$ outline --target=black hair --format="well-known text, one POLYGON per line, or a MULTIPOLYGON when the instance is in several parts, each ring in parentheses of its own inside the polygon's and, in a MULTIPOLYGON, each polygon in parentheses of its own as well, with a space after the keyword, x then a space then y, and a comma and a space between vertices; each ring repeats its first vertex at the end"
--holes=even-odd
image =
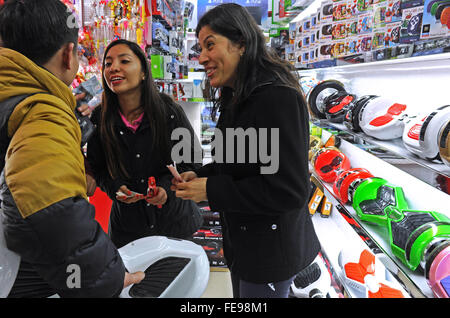
POLYGON ((63 45, 74 42, 76 51, 78 40, 78 28, 75 17, 70 10, 59 0, 7 0, 0 8, 0 38, 2 39, 4 47, 17 51, 27 57, 38 65, 42 65, 49 61, 63 45))
POLYGON ((201 29, 205 26, 209 26, 213 31, 227 38, 233 43, 240 46, 244 46, 245 50, 237 67, 237 77, 234 85, 234 89, 224 87, 222 88, 214 88, 209 85, 209 80, 206 81, 207 86, 205 91, 206 96, 213 104, 211 115, 214 120, 217 112, 222 107, 229 107, 232 115, 234 111, 233 107, 245 100, 251 93, 254 88, 258 83, 260 76, 264 74, 269 75, 277 79, 282 84, 293 88, 301 92, 298 74, 293 66, 288 62, 282 59, 266 45, 264 34, 254 19, 245 8, 237 4, 231 3, 226 3, 215 7, 205 13, 197 24, 196 33, 197 39, 201 29))
MULTIPOLYGON (((168 163, 170 162, 170 156, 169 141, 167 133, 167 107, 174 107, 174 102, 170 96, 159 92, 153 79, 148 61, 144 52, 136 43, 121 39, 109 43, 104 53, 102 68, 102 74, 104 73, 105 65, 105 60, 110 49, 115 46, 121 44, 125 45, 137 56, 140 61, 144 78, 141 85, 141 106, 150 123, 151 134, 153 139, 153 147, 158 150, 163 160, 168 163)), ((117 96, 108 86, 103 75, 102 77, 103 87, 104 89, 101 107, 101 124, 100 135, 106 154, 105 154, 108 170, 112 178, 120 177, 125 178, 129 177, 121 151, 119 146, 118 148, 119 141, 114 128, 115 117, 119 109, 119 101, 117 96)))

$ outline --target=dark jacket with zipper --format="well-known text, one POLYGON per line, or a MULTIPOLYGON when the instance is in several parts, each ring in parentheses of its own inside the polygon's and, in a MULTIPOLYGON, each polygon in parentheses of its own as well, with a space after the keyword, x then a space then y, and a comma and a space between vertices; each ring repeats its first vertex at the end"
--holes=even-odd
POLYGON ((222 109, 217 126, 224 136, 223 163, 217 163, 217 157, 213 162, 196 171, 199 177, 207 177, 207 195, 209 204, 212 210, 221 212, 223 228, 225 258, 232 272, 245 281, 256 283, 265 283, 285 280, 293 276, 311 263, 318 253, 320 246, 307 207, 310 190, 308 166, 309 131, 308 111, 303 98, 294 89, 278 84, 275 79, 265 78, 255 87, 248 98, 235 108, 234 116, 229 116, 229 108, 222 109), (236 163, 236 145, 235 150, 234 163, 226 163, 227 149, 232 141, 227 137, 226 128, 260 129, 265 128, 269 131, 267 141, 258 133, 258 150, 262 150, 261 141, 266 146, 274 161, 277 155, 279 159, 278 170, 274 173, 261 173, 261 167, 266 165, 259 155, 256 163, 251 163, 248 140, 245 149, 245 163, 236 163), (279 129, 278 149, 271 143, 270 132, 272 128, 279 129))
MULTIPOLYGON (((109 235, 118 248, 138 238, 154 235, 160 235, 181 238, 186 238, 195 232, 200 227, 202 220, 197 205, 191 201, 184 201, 175 197, 174 192, 170 190, 172 176, 166 165, 173 163, 165 160, 158 151, 152 150, 150 123, 145 115, 142 122, 135 133, 125 126, 118 112, 115 117, 115 128, 120 143, 116 146, 121 148, 126 168, 131 177, 127 180, 120 178, 114 179, 109 175, 106 164, 105 153, 100 136, 100 107, 94 110, 91 119, 97 126, 96 131, 88 143, 87 156, 89 164, 98 185, 113 201, 110 217, 109 235), (116 199, 116 193, 122 185, 126 185, 130 190, 143 194, 147 194, 148 179, 151 175, 155 177, 157 186, 164 187, 168 197, 166 202, 161 209, 142 200, 131 204, 121 202, 116 199)), ((191 134, 191 151, 193 160, 195 151, 201 151, 200 146, 190 123, 181 107, 166 96, 162 95, 167 107, 167 116, 166 121, 169 140, 172 132, 175 128, 183 127, 189 130, 191 134), (195 150, 194 142, 198 142, 195 150)), ((189 170, 193 170, 201 166, 201 163, 178 163, 177 168, 180 173, 189 170)), ((178 141, 173 140, 169 149, 178 141)))

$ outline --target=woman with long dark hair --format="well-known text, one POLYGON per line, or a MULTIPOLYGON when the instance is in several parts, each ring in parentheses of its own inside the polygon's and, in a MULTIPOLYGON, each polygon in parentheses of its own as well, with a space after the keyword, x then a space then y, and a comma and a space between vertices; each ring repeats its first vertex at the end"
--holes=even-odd
MULTIPOLYGON (((183 127, 191 132, 192 154, 197 141, 192 128, 182 108, 167 95, 159 92, 152 78, 150 69, 145 54, 137 44, 124 40, 118 40, 111 43, 105 50, 102 68, 104 93, 101 106, 93 111, 92 120, 97 126, 97 130, 88 144, 87 157, 97 183, 113 201, 109 225, 109 235, 118 248, 138 238, 153 235, 162 235, 180 238, 186 238, 197 230, 201 223, 201 217, 197 206, 191 201, 184 201, 175 197, 170 188, 171 173, 165 166, 172 163, 171 150, 175 142, 171 140, 171 133, 176 128, 183 127), (155 178, 157 187, 156 195, 150 198, 128 195, 132 193, 147 194, 149 176, 155 178)), ((200 165, 193 163, 181 163, 176 167, 181 171, 194 169, 200 165)))
POLYGON ((309 132, 308 112, 295 71, 289 64, 279 58, 267 48, 261 30, 246 9, 236 4, 222 4, 208 11, 199 21, 196 32, 201 50, 199 62, 204 66, 210 90, 209 97, 213 103, 213 115, 220 112, 214 139, 214 149, 213 162, 199 169, 181 174, 184 182, 172 181, 177 197, 198 201, 208 200, 211 209, 221 213, 223 230, 225 256, 231 272, 234 297, 287 297, 291 283, 297 274, 314 260, 321 248, 307 209, 310 187, 308 164, 309 132))

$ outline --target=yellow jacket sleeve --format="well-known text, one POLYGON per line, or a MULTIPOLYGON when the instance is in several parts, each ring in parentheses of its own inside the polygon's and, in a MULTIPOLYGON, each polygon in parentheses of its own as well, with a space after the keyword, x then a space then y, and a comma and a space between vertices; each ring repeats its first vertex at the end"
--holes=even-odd
MULTIPOLYGON (((80 149, 81 133, 75 115, 58 108, 42 103, 38 103, 29 108, 25 117, 17 116, 23 119, 11 140, 6 156, 5 179, 20 212, 24 218, 54 203, 70 197, 78 196, 86 198, 86 186, 84 166, 84 159, 80 149)), ((14 112, 9 119, 14 121, 14 112)), ((20 107, 14 111, 21 112, 20 107)))

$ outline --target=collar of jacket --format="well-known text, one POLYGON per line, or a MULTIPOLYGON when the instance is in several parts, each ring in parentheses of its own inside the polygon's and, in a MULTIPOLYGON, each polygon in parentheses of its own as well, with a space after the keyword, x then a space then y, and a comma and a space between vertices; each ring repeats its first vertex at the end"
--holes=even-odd
POLYGON ((277 82, 277 78, 273 75, 264 73, 257 74, 255 84, 250 90, 249 96, 256 90, 262 87, 269 85, 274 84, 277 82))

